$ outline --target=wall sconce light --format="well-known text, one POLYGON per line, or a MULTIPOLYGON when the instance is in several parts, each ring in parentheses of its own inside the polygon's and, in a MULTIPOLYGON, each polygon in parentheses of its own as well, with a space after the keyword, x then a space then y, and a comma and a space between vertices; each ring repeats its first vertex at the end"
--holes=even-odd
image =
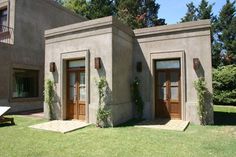
POLYGON ((137 62, 136 67, 137 72, 142 72, 142 62, 137 62))
POLYGON ((97 69, 97 70, 101 68, 101 58, 100 57, 96 57, 95 60, 95 69, 97 69))
POLYGON ((200 65, 200 61, 199 58, 193 58, 193 67, 195 70, 199 69, 200 65))
POLYGON ((50 62, 50 72, 55 72, 56 68, 55 62, 50 62))

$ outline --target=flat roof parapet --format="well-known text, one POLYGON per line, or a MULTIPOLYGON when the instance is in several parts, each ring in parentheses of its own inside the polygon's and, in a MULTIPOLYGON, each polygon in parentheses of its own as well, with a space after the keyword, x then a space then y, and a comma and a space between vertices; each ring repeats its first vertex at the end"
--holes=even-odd
POLYGON ((51 37, 64 35, 78 32, 94 30, 102 28, 110 27, 114 26, 126 33, 132 36, 134 36, 133 30, 126 25, 119 21, 116 17, 112 16, 107 17, 101 18, 100 18, 92 20, 86 21, 81 22, 69 25, 56 28, 48 30, 45 31, 45 38, 51 38, 51 37))
POLYGON ((134 30, 134 33, 136 37, 142 37, 151 35, 155 35, 167 33, 181 32, 188 31, 203 29, 209 29, 211 28, 211 24, 210 20, 200 20, 198 21, 188 22, 176 24, 160 26, 146 28, 138 29, 134 30))

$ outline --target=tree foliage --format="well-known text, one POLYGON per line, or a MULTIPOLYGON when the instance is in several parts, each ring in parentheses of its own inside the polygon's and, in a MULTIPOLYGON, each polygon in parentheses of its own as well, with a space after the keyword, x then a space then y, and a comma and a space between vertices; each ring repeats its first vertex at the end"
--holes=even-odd
POLYGON ((187 10, 186 14, 185 15, 181 20, 181 22, 198 21, 196 20, 211 19, 213 22, 215 18, 212 11, 214 4, 208 4, 210 3, 206 0, 201 0, 201 4, 200 2, 199 6, 195 6, 193 2, 191 2, 186 5, 188 9, 187 10))
POLYGON ((63 5, 67 8, 89 19, 94 19, 102 17, 109 16, 113 14, 114 7, 113 0, 89 0, 91 1, 85 0, 64 0, 64 1, 63 5))
POLYGON ((90 14, 87 15, 89 19, 94 19, 113 15, 114 5, 113 0, 89 0, 91 1, 87 1, 89 11, 88 9, 88 13, 90 14))
POLYGON ((165 25, 165 20, 160 18, 158 18, 158 11, 160 7, 160 5, 153 0, 149 0, 145 1, 141 0, 117 0, 115 4, 116 4, 117 15, 119 19, 133 28, 141 28, 155 26, 161 25, 165 25))
POLYGON ((223 66, 213 70, 213 89, 214 87, 213 94, 213 98, 214 104, 225 104, 236 105, 236 65, 229 65, 227 66, 223 66))
POLYGON ((212 25, 212 61, 213 67, 216 67, 225 65, 236 64, 236 9, 235 4, 236 4, 235 0, 231 2, 230 0, 226 0, 225 4, 222 8, 220 12, 218 17, 214 16, 212 12, 212 11, 214 4, 208 4, 210 3, 206 0, 201 0, 201 2, 198 7, 194 6, 193 2, 192 2, 188 4, 187 5, 188 10, 186 14, 181 20, 181 22, 194 21, 204 19, 211 19, 212 25))
POLYGON ((73 11, 84 16, 89 19, 94 19, 102 17, 109 16, 113 15, 118 17, 121 21, 133 28, 139 28, 155 26, 159 25, 163 25, 165 24, 165 20, 160 18, 158 18, 158 11, 160 7, 160 5, 154 0, 145 0, 147 1, 139 0, 86 0, 64 0, 64 4, 63 5, 73 11))
POLYGON ((196 21, 197 20, 196 11, 197 13, 197 8, 195 7, 193 2, 189 2, 191 3, 186 4, 187 8, 187 12, 183 18, 182 17, 181 22, 196 21))
POLYGON ((202 0, 200 4, 197 9, 197 19, 212 19, 213 21, 214 17, 212 11, 212 10, 214 4, 209 4, 207 0, 202 0))
POLYGON ((213 60, 214 66, 223 65, 236 64, 236 14, 235 0, 234 2, 230 2, 230 0, 227 0, 226 3, 221 10, 215 26, 215 41, 213 49, 214 51, 213 56, 213 60))

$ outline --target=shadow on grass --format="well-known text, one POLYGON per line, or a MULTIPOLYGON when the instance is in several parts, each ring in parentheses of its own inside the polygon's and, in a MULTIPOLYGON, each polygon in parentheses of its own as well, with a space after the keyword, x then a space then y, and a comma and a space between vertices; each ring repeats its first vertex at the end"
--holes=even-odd
POLYGON ((0 123, 0 128, 5 127, 15 126, 15 124, 6 123, 2 123, 1 125, 0 123))
POLYGON ((214 112, 214 124, 217 125, 236 125, 236 113, 220 112, 214 112))
POLYGON ((132 119, 128 121, 117 126, 115 127, 129 127, 134 126, 139 123, 143 121, 145 119, 132 119))

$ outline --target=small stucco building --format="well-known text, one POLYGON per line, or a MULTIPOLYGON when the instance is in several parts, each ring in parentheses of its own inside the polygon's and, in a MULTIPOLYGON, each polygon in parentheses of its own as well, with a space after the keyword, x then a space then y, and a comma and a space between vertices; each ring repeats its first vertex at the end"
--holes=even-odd
POLYGON ((44 30, 79 22, 86 20, 84 18, 67 10, 51 0, 0 0, 0 106, 10 106, 11 108, 10 112, 29 111, 27 110, 43 109, 44 66, 45 51, 44 30))
MULTIPOLYGON (((147 119, 166 118, 186 120, 199 124, 199 117, 197 111, 197 95, 194 85, 194 81, 201 77, 206 79, 208 92, 212 94, 211 43, 211 25, 209 20, 205 20, 185 23, 132 30, 114 17, 107 17, 98 19, 82 22, 45 31, 45 80, 49 79, 54 82, 54 88, 55 92, 53 108, 53 116, 57 119, 77 119, 92 123, 96 123, 96 115, 98 107, 98 90, 96 86, 95 80, 105 76, 108 83, 109 106, 111 110, 112 122, 115 125, 125 122, 135 116, 135 108, 131 96, 131 84, 136 76, 140 81, 140 91, 144 103, 143 118, 147 119)), ((205 104, 208 112, 207 119, 209 124, 213 124, 213 115, 211 98, 205 104)), ((46 103, 44 108, 46 116, 48 114, 48 107, 46 103)))

